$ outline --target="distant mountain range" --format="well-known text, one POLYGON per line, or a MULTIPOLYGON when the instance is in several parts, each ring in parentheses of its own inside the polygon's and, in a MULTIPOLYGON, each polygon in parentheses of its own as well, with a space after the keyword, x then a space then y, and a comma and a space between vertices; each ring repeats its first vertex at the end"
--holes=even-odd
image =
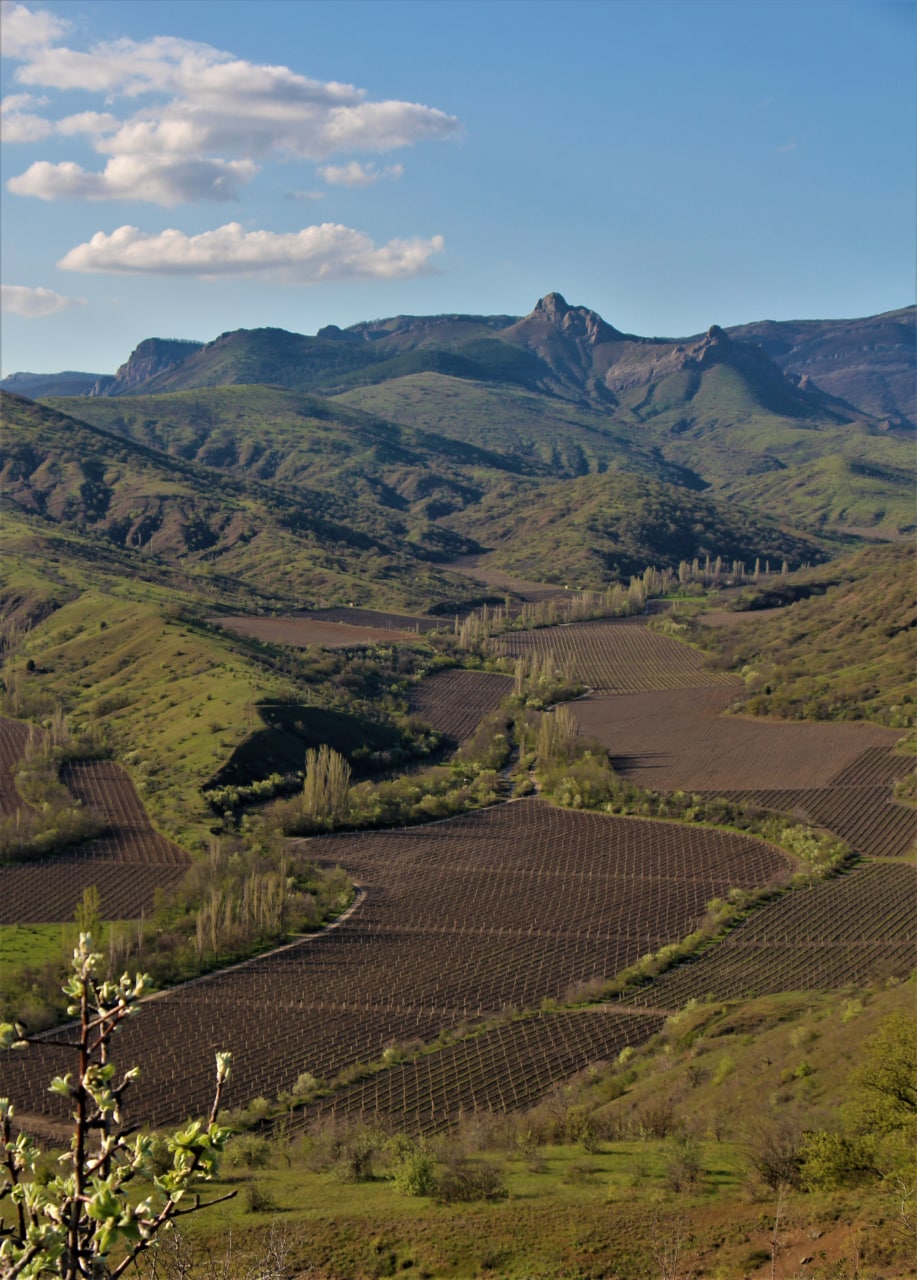
POLYGON ((593 587, 628 574, 708 555, 725 559, 818 562, 866 539, 895 540, 913 532, 914 308, 864 320, 761 324, 674 341, 623 334, 590 311, 549 293, 528 316, 404 316, 303 336, 278 329, 236 330, 206 344, 151 338, 140 344, 112 379, 89 374, 14 375, 4 381, 0 479, 9 554, 22 550, 16 600, 44 591, 36 565, 80 563, 79 582, 123 574, 194 587, 239 607, 270 608, 357 602, 412 608, 460 608, 476 590, 448 564, 462 555, 525 578, 593 587))
POLYGON ((552 292, 526 316, 400 316, 341 329, 328 325, 311 338, 277 329, 235 330, 206 343, 154 338, 142 341, 113 377, 88 373, 14 374, 0 382, 2 389, 32 398, 67 395, 115 396, 160 393, 212 386, 260 383, 327 395, 425 372, 478 381, 515 385, 606 410, 648 408, 673 397, 691 400, 705 373, 719 366, 733 369, 765 410, 795 417, 834 414, 838 421, 863 416, 891 430, 917 426, 915 387, 915 307, 857 320, 759 322, 677 340, 640 337, 620 332, 587 307, 569 306, 560 295, 552 292))

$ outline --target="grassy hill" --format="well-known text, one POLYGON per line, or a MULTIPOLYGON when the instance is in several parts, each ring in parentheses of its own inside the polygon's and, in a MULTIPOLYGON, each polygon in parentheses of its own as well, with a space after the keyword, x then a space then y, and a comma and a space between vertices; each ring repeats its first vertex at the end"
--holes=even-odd
POLYGON ((746 688, 743 709, 754 714, 816 719, 869 719, 905 729, 913 721, 913 675, 917 605, 913 585, 913 552, 909 545, 868 549, 793 577, 783 588, 747 598, 746 605, 751 611, 749 622, 724 630, 702 628, 700 642, 718 646, 724 662, 746 673, 746 688))
MULTIPOLYGON (((0 467, 5 502, 23 512, 188 571, 197 568, 232 581, 264 604, 306 605, 321 602, 396 603, 407 611, 434 600, 451 599, 454 588, 429 563, 445 554, 457 554, 468 544, 442 532, 425 545, 423 521, 407 526, 398 513, 376 502, 338 496, 325 489, 297 485, 294 493, 247 476, 241 463, 239 476, 149 448, 16 397, 3 396, 5 431, 0 467)), ((219 600, 219 587, 208 593, 219 600)))
POLYGON ((532 482, 511 492, 501 489, 489 495, 480 505, 449 518, 448 523, 492 551, 478 562, 481 567, 505 569, 517 577, 594 588, 612 579, 641 573, 647 564, 677 568, 680 562, 721 556, 727 565, 738 559, 751 568, 758 557, 778 566, 785 557, 794 566, 824 559, 825 549, 814 539, 797 534, 773 520, 708 493, 699 493, 632 474, 612 472, 561 482, 532 482))

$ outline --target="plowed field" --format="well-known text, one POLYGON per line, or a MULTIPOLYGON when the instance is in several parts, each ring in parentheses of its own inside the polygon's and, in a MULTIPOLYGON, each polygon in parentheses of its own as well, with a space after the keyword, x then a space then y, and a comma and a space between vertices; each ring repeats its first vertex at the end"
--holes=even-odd
POLYGON ((917 964, 917 867, 902 863, 878 863, 865 866, 838 879, 789 895, 759 910, 742 926, 695 961, 672 970, 629 999, 630 1005, 678 1010, 688 999, 749 997, 785 991, 853 986, 907 976, 917 964))
POLYGON ((13 779, 27 742, 29 729, 27 724, 0 716, 0 816, 13 816, 18 811, 27 807, 19 795, 13 779))
MULTIPOLYGON (((706 688, 643 693, 638 696, 590 697, 571 705, 583 733, 600 741, 609 751, 615 767, 638 784, 658 790, 723 791, 821 787, 829 785, 843 769, 860 767, 856 762, 868 752, 877 752, 884 762, 901 733, 867 724, 790 722, 721 715, 732 699, 728 688, 706 688)), ((897 774, 892 765, 883 763, 887 779, 908 772, 906 760, 897 774)))
POLYGON ((575 676, 594 691, 604 693, 640 693, 646 691, 719 686, 740 687, 736 677, 707 668, 699 654, 687 645, 647 629, 640 619, 599 620, 502 635, 490 641, 494 652, 514 657, 537 654, 540 660, 550 656, 555 665, 575 676))
POLYGON ((345 648, 390 643, 394 641, 416 639, 416 631, 373 625, 358 625, 303 616, 279 617, 264 617, 241 615, 211 619, 214 623, 243 635, 266 642, 300 648, 316 645, 328 648, 345 648))
POLYGON ((900 732, 866 724, 785 722, 722 715, 731 695, 724 689, 697 689, 606 697, 590 697, 572 705, 581 731, 608 747, 615 769, 639 784, 657 790, 682 790, 721 795, 790 814, 834 832, 857 852, 871 856, 902 856, 917 837, 917 809, 894 803, 890 785, 913 769, 913 759, 892 753, 900 732))
MULTIPOLYGON (((237 1056, 228 1105, 287 1089, 304 1069, 326 1079, 356 1061, 377 1058, 391 1041, 432 1038, 444 1027, 513 1006, 537 1007, 546 996, 561 997, 570 985, 612 973, 694 927, 709 900, 732 887, 777 882, 791 870, 784 856, 761 841, 690 827, 558 810, 538 800, 525 800, 421 828, 315 839, 307 843, 310 857, 342 863, 367 889, 364 903, 340 928, 149 1002, 143 1016, 126 1024, 119 1036, 118 1059, 144 1064, 143 1115, 162 1124, 207 1106, 215 1048, 231 1048, 237 1056)), ((0 1063, 0 1091, 21 1100, 21 1110, 47 1113, 54 1104, 43 1082, 60 1050, 45 1046, 0 1063)), ((596 1043, 574 1060, 606 1052, 596 1043)), ((611 1052, 618 1033, 614 1029, 604 1043, 611 1052)))
POLYGON ((664 1021, 661 1016, 647 1013, 637 1018, 620 1010, 592 1009, 569 1013, 546 1013, 507 1024, 389 1069, 350 1086, 306 1110, 302 1124, 328 1114, 356 1116, 368 1122, 381 1115, 405 1131, 435 1132, 476 1111, 506 1112, 532 1106, 556 1083, 595 1063, 612 1061, 626 1045, 639 1043, 655 1033, 664 1021))
POLYGON ((410 690, 408 708, 455 744, 471 735, 483 716, 498 707, 503 698, 511 692, 513 685, 512 678, 494 673, 455 670, 441 672, 427 677, 410 690))
POLYGON ((152 910, 156 890, 179 882, 189 862, 188 855, 152 829, 129 775, 118 766, 107 762, 83 762, 66 766, 61 777, 71 792, 97 811, 106 825, 101 837, 82 843, 77 850, 62 857, 0 868, 0 924, 70 921, 86 887, 96 886, 100 891, 103 916, 110 919, 135 918, 152 910))
POLYGON ((567 587, 520 579, 502 570, 481 567, 459 561, 454 561, 444 567, 483 584, 495 591, 510 592, 526 601, 536 602, 569 594, 567 587))

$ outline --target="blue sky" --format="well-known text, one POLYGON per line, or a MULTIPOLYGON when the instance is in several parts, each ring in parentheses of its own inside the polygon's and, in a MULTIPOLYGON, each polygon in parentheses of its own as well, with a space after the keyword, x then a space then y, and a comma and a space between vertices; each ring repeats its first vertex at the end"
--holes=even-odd
POLYGON ((673 336, 754 320, 866 315, 912 302, 915 276, 915 4, 874 0, 373 0, 125 0, 55 0, 42 4, 3 0, 2 372, 77 369, 110 373, 145 336, 209 339, 228 329, 273 325, 302 332, 400 313, 524 313, 552 289, 630 333, 673 336))

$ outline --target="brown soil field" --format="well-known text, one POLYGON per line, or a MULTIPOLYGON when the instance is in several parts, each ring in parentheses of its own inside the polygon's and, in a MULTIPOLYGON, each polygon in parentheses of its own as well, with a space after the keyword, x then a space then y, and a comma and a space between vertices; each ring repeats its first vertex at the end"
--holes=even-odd
POLYGON ((807 989, 839 989, 907 977, 917 964, 917 866, 891 862, 867 864, 840 878, 792 893, 760 909, 722 942, 711 947, 698 959, 678 966, 628 998, 624 1003, 655 1009, 678 1010, 690 999, 732 999, 807 989))
POLYGON ((479 567, 473 562, 477 558, 473 558, 454 561, 443 567, 459 573, 496 591, 509 592, 528 602, 533 602, 568 595, 567 587, 521 579, 499 569, 479 567))
POLYGON ((596 692, 623 694, 650 691, 717 686, 728 688, 743 687, 738 677, 709 669, 696 651, 678 641, 649 630, 640 618, 621 620, 598 620, 501 635, 490 642, 494 652, 514 657, 537 654, 541 660, 550 655, 556 666, 577 678, 596 692))
POLYGON ((372 625, 350 625, 336 621, 328 621, 305 616, 263 617, 242 615, 209 619, 215 624, 248 637, 271 643, 301 648, 316 645, 328 648, 347 648, 391 643, 395 641, 417 640, 416 632, 372 625))
POLYGON ((457 743, 470 736, 484 715, 498 707, 500 703, 512 690, 513 682, 511 677, 493 673, 457 670, 432 674, 410 689, 408 700, 410 712, 418 716, 453 743, 457 743))
MULTIPOLYGON (((561 810, 532 798, 418 828, 317 838, 307 842, 309 857, 343 864, 367 891, 361 906, 339 928, 154 999, 119 1033, 118 1061, 145 1066, 138 1118, 169 1124, 206 1107, 211 1090, 214 1050, 227 1047, 237 1055, 227 1105, 289 1089, 303 1070, 327 1079, 358 1062, 377 1059, 391 1043, 430 1039, 465 1020, 541 1004, 545 997, 561 997, 572 985, 607 976, 695 928, 709 901, 733 887, 778 883, 793 869, 784 855, 763 842, 733 834, 665 823, 561 810)), ((0 1092, 18 1100, 20 1112, 56 1116, 45 1079, 60 1069, 61 1050, 48 1043, 0 1060, 0 1092)))
POLYGON ((646 1012, 637 1017, 621 1009, 594 1008, 573 1012, 544 1012, 523 1020, 512 1021, 388 1069, 356 1083, 305 1109, 297 1128, 325 1115, 351 1115, 369 1123, 379 1116, 404 1131, 432 1133, 453 1125, 462 1117, 477 1113, 518 1111, 536 1104, 557 1081, 566 1079, 592 1065, 613 1061, 625 1046, 644 1041, 659 1030, 664 1017, 646 1012))
POLYGON ((407 615, 384 611, 353 607, 331 607, 324 609, 311 610, 295 616, 317 621, 336 622, 352 626, 380 628, 384 630, 398 630, 421 634, 451 628, 453 620, 414 615, 407 615))
POLYGON ((723 609, 707 611, 699 616, 698 621, 707 625, 730 630, 739 629, 747 624, 769 620, 786 612, 790 606, 786 605, 763 610, 745 610, 737 612, 723 609))
POLYGON ((130 919, 152 910, 157 889, 173 886, 181 879, 189 862, 188 855, 153 829, 128 774, 118 766, 107 762, 81 762, 65 766, 61 778, 70 791, 99 814, 105 823, 105 832, 64 856, 0 867, 0 924, 70 922, 85 888, 92 886, 99 888, 103 914, 107 919, 130 919))
POLYGON ((723 791, 823 787, 870 749, 891 750, 902 733, 863 723, 781 722, 766 719, 722 715, 732 698, 730 689, 721 687, 646 692, 636 696, 590 697, 570 705, 583 734, 598 740, 609 750, 615 768, 638 784, 657 790, 723 791))
POLYGON ((16 721, 5 717, 0 717, 0 816, 14 816, 18 811, 28 808, 15 787, 14 776, 28 740, 29 726, 20 721, 16 721))

